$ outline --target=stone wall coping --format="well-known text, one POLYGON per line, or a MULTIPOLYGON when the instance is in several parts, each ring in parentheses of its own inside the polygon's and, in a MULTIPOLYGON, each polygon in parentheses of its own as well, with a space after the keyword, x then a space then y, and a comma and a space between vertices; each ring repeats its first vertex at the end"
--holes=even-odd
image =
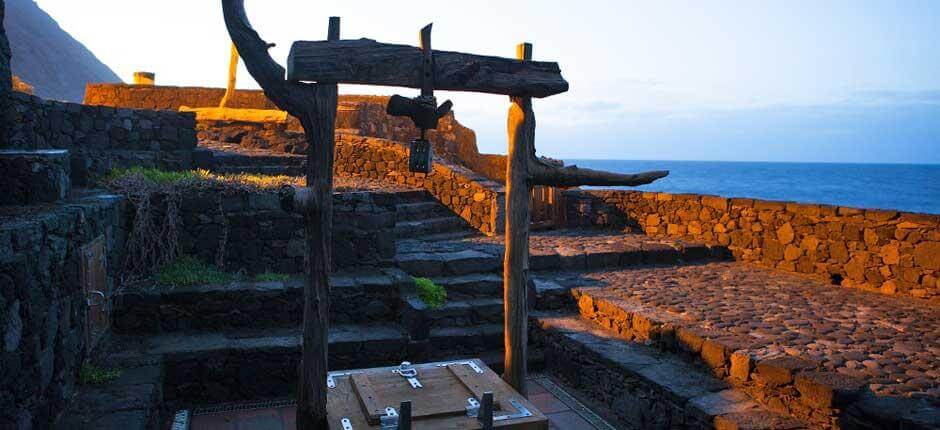
POLYGON ((0 149, 0 157, 30 156, 53 157, 57 158, 64 157, 68 157, 69 151, 65 149, 38 149, 34 150, 22 149, 0 149))
POLYGON ((906 212, 892 209, 874 208, 863 208, 816 203, 757 199, 758 198, 732 197, 704 194, 651 192, 631 190, 605 189, 571 189, 564 192, 568 195, 574 195, 585 193, 601 196, 606 196, 618 194, 631 194, 638 195, 645 199, 668 200, 693 199, 706 200, 723 199, 731 202, 732 206, 742 206, 753 207, 765 210, 785 210, 789 212, 804 214, 808 211, 818 211, 823 214, 829 208, 833 215, 847 216, 860 215, 866 218, 886 221, 899 217, 903 220, 908 220, 930 226, 940 224, 940 214, 935 214, 912 212, 906 212))

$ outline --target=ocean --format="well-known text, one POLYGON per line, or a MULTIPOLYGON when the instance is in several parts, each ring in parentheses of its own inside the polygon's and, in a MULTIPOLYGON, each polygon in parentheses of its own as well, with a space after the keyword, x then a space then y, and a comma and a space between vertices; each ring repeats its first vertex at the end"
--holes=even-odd
POLYGON ((670 175, 651 184, 638 187, 613 187, 674 193, 690 193, 826 204, 865 208, 880 208, 923 213, 940 214, 940 165, 808 163, 680 161, 614 160, 573 160, 565 160, 566 165, 574 164, 583 167, 626 173, 633 173, 650 170, 670 170, 670 175))

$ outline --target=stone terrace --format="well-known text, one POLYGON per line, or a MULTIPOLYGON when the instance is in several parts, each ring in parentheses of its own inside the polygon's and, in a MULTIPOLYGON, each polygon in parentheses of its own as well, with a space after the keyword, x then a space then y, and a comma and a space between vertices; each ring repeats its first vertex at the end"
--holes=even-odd
POLYGON ((627 345, 634 341, 691 357, 720 378, 772 410, 788 414, 823 428, 852 428, 846 420, 861 422, 917 422, 922 419, 935 424, 940 417, 940 347, 940 310, 925 301, 831 286, 808 276, 785 273, 742 263, 714 262, 706 264, 583 272, 561 272, 539 275, 571 288, 581 316, 623 338, 627 345))
POLYGON ((670 323, 718 332, 748 343, 747 351, 758 361, 787 355, 804 357, 818 361, 824 369, 867 380, 875 393, 895 395, 924 394, 940 398, 940 309, 922 301, 889 297, 843 288, 836 288, 801 276, 782 273, 749 265, 730 263, 713 263, 697 266, 644 268, 637 270, 618 270, 583 274, 584 284, 594 284, 579 291, 596 302, 605 301, 633 313, 646 315, 660 324, 670 323))

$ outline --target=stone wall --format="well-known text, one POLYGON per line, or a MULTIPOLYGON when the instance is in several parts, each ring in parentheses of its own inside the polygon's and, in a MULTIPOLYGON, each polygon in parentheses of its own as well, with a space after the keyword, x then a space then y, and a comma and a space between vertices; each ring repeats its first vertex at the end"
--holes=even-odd
MULTIPOLYGON (((217 107, 226 90, 221 88, 146 86, 106 83, 108 84, 87 84, 84 104, 139 109, 164 109, 177 110, 182 106, 195 107, 217 107)), ((337 131, 406 142, 418 137, 419 133, 409 118, 388 116, 385 112, 388 96, 340 95, 336 123, 337 131)), ((452 112, 441 119, 438 129, 428 132, 428 139, 432 141, 435 153, 445 159, 462 165, 492 180, 505 181, 505 155, 479 153, 474 132, 457 121, 452 112)), ((248 146, 281 149, 293 153, 304 153, 305 143, 301 136, 289 132, 302 132, 299 122, 291 117, 286 124, 257 124, 233 122, 207 121, 199 125, 201 139, 216 140, 248 146)), ((260 91, 238 90, 229 107, 256 109, 277 109, 260 91)))
MULTIPOLYGON (((224 242, 222 257, 226 271, 290 273, 302 272, 304 265, 305 242, 303 216, 290 210, 290 197, 287 193, 269 192, 232 192, 219 189, 211 189, 184 194, 180 208, 181 226, 179 237, 181 253, 195 256, 210 264, 215 264, 221 246, 224 242)), ((395 255, 395 242, 394 235, 396 194, 392 193, 351 192, 334 194, 333 263, 336 268, 359 266, 384 266, 390 264, 395 255)))
POLYGON ((89 196, 54 205, 0 207, 0 343, 0 428, 11 429, 48 428, 75 392, 79 370, 89 351, 85 335, 86 304, 80 275, 81 247, 104 234, 109 248, 108 265, 112 285, 125 234, 121 228, 122 200, 107 196, 89 196))
MULTIPOLYGON (((87 105, 94 105, 127 108, 157 110, 178 110, 181 106, 194 107, 217 107, 225 93, 225 88, 184 87, 140 85, 105 83, 88 83, 86 87, 83 103, 87 105)), ((229 102, 229 107, 236 108, 269 109, 276 109, 273 103, 268 100, 260 90, 238 90, 229 102)))
POLYGON ((22 93, 13 92, 13 104, 9 113, 12 126, 10 131, 8 147, 20 149, 66 149, 70 151, 72 183, 78 185, 86 185, 110 171, 114 167, 137 166, 159 167, 170 170, 190 169, 192 165, 192 152, 196 144, 195 119, 193 114, 165 111, 137 110, 99 106, 90 106, 46 100, 22 93))
POLYGON ((587 225, 629 228, 653 235, 681 237, 727 247, 737 259, 787 271, 817 275, 844 286, 940 301, 940 216, 893 211, 712 196, 625 191, 566 191, 567 218, 569 225, 587 225))
POLYGON ((372 179, 385 180, 427 189, 434 197, 478 230, 488 235, 498 234, 503 231, 504 215, 504 190, 502 186, 465 168, 435 160, 431 174, 411 173, 408 169, 408 150, 401 144, 389 140, 344 134, 337 134, 334 169, 337 175, 366 177, 372 179))
POLYGON ((10 66, 11 53, 4 26, 5 6, 4 1, 0 0, 0 119, 4 120, 0 128, 0 147, 6 147, 8 121, 5 114, 9 105, 9 96, 11 92, 12 84, 11 78, 12 74, 10 66))

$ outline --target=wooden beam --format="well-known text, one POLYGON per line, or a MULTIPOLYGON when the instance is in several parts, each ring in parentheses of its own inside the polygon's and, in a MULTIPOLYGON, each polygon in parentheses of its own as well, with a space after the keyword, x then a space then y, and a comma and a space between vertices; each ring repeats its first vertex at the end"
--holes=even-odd
MULTIPOLYGON (((288 81, 294 82, 303 81, 377 85, 421 88, 423 56, 420 48, 406 45, 387 44, 368 39, 332 41, 298 41, 293 44, 288 59, 288 81)), ((568 91, 568 84, 562 76, 558 64, 554 62, 521 61, 514 59, 434 50, 434 89, 477 92, 541 98, 568 91)))
MULTIPOLYGON (((509 143, 507 161, 505 246, 504 265, 504 336, 505 358, 503 379, 521 394, 526 395, 527 367, 528 302, 527 285, 528 281, 530 210, 532 188, 529 176, 530 148, 534 147, 535 118, 530 97, 512 97, 508 117, 508 131, 509 143)), ((532 44, 520 44, 516 54, 522 61, 530 61, 532 57, 532 44)))

